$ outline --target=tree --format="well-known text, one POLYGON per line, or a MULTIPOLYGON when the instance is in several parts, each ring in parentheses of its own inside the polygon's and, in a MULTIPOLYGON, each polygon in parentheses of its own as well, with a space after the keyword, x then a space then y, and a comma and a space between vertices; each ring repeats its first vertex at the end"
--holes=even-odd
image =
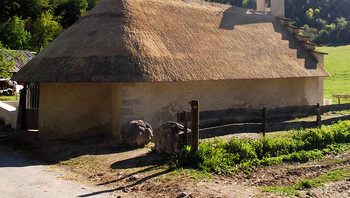
POLYGON ((0 32, 1 40, 6 47, 19 50, 28 48, 29 43, 31 36, 30 32, 29 32, 25 29, 25 25, 24 21, 16 16, 14 16, 9 20, 5 26, 0 32))
POLYGON ((305 14, 308 19, 311 20, 313 19, 314 12, 312 8, 308 8, 310 9, 306 11, 305 14))
POLYGON ((0 23, 3 23, 8 21, 8 19, 15 15, 16 10, 20 7, 20 5, 17 1, 13 0, 1 0, 0 3, 0 23))
POLYGON ((19 2, 20 6, 17 13, 18 16, 22 16, 24 19, 29 18, 35 19, 40 16, 40 14, 46 10, 47 10, 48 5, 47 2, 49 1, 45 0, 15 0, 19 2))
POLYGON ((300 32, 302 34, 309 36, 311 40, 315 38, 316 35, 315 34, 317 33, 317 29, 313 28, 310 28, 306 23, 302 28, 300 32))
POLYGON ((55 14, 61 16, 62 18, 61 23, 63 27, 67 28, 73 24, 74 23, 87 12, 88 7, 88 3, 87 0, 68 0, 68 1, 64 3, 59 5, 55 10, 55 14))
POLYGON ((0 76, 3 78, 8 79, 11 77, 12 73, 11 74, 12 68, 16 63, 16 58, 20 58, 23 62, 24 60, 23 56, 15 51, 4 47, 0 41, 0 76))
POLYGON ((47 12, 42 13, 40 18, 39 18, 33 23, 32 28, 33 35, 32 42, 32 46, 34 50, 38 52, 45 47, 63 31, 63 29, 59 23, 53 19, 52 15, 49 11, 45 11, 47 12))
POLYGON ((320 19, 322 18, 317 18, 316 21, 315 26, 319 29, 323 29, 327 23, 327 21, 325 20, 320 19))
POLYGON ((93 9, 91 8, 95 7, 95 5, 96 5, 102 0, 87 0, 88 4, 88 10, 93 9))
POLYGON ((319 34, 313 41, 314 42, 317 44, 325 44, 329 43, 330 37, 330 33, 326 30, 321 30, 319 34))

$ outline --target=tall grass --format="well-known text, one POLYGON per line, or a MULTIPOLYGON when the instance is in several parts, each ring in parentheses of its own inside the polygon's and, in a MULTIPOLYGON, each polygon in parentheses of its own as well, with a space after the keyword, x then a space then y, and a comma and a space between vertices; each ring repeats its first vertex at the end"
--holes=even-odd
POLYGON ((339 147, 346 143, 350 143, 350 121, 342 121, 331 126, 323 126, 319 128, 300 130, 292 135, 286 137, 274 138, 264 137, 258 140, 246 139, 239 139, 233 138, 227 141, 216 139, 213 141, 200 143, 197 153, 190 153, 190 146, 187 145, 184 150, 170 160, 171 168, 189 166, 216 173, 233 173, 242 170, 248 170, 253 166, 267 166, 278 163, 285 162, 303 162, 323 158, 325 154, 334 153, 340 151, 339 147))

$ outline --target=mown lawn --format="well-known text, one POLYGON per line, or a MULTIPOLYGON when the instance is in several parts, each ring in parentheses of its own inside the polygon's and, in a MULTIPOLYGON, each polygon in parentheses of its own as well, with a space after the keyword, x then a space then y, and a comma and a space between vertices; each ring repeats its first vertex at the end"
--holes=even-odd
POLYGON ((15 97, 17 96, 0 96, 0 101, 14 101, 19 100, 19 96, 15 97))
MULTIPOLYGON (((328 72, 330 72, 332 76, 324 79, 324 98, 331 98, 333 99, 333 103, 338 103, 337 99, 330 96, 333 94, 341 94, 350 95, 350 45, 340 45, 336 46, 328 46, 318 47, 317 50, 329 53, 325 57, 325 66, 328 72)), ((341 99, 341 102, 350 102, 350 99, 341 99)))

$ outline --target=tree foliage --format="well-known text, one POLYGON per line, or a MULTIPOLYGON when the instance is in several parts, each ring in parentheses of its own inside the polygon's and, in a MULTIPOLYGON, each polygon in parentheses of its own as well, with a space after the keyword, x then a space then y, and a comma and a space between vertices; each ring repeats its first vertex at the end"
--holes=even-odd
POLYGON ((88 0, 70 0, 66 2, 61 4, 55 9, 55 13, 60 16, 62 17, 61 22, 62 26, 66 28, 70 26, 87 12, 87 9, 89 5, 87 1, 88 0))
POLYGON ((67 28, 73 24, 89 10, 93 8, 100 0, 0 0, 0 40, 5 48, 16 49, 30 50, 38 52, 54 39, 66 28, 67 28))
MULTIPOLYGON (((310 36, 312 41, 318 44, 343 43, 350 43, 350 0, 285 0, 286 6, 285 5, 286 17, 293 19, 295 22, 295 26, 302 27, 302 33, 310 36)), ((256 0, 205 0, 209 1, 228 4, 248 8, 256 8, 256 0)))
POLYGON ((4 47, 0 41, 0 77, 7 79, 9 79, 10 78, 12 74, 11 72, 12 68, 16 63, 16 58, 20 58, 23 62, 24 61, 23 56, 15 51, 9 49, 4 47))
MULTIPOLYGON (((89 10, 93 8, 100 0, 0 0, 0 40, 5 47, 13 49, 21 49, 39 51, 60 34, 65 29, 73 24, 89 10)), ((295 26, 302 27, 302 33, 310 36, 312 41, 318 44, 341 43, 350 43, 350 0, 286 0, 286 17, 291 18, 295 21, 295 26)), ((252 8, 256 8, 256 0, 205 0, 215 2, 228 4, 241 7, 252 8)))
POLYGON ((61 26, 58 22, 54 20, 52 15, 49 11, 45 11, 47 12, 42 13, 40 17, 36 19, 32 26, 33 37, 32 40, 32 48, 34 48, 38 52, 47 45, 62 32, 63 28, 61 26))
POLYGON ((350 43, 350 0, 300 0, 296 1, 292 0, 286 0, 286 16, 295 20, 295 25, 302 27, 303 33, 311 37, 312 41, 318 44, 341 43, 350 43))
POLYGON ((22 19, 17 17, 18 16, 14 16, 5 24, 4 28, 0 31, 0 34, 3 44, 12 49, 24 49, 28 48, 30 39, 31 39, 31 34, 25 28, 25 23, 22 19))

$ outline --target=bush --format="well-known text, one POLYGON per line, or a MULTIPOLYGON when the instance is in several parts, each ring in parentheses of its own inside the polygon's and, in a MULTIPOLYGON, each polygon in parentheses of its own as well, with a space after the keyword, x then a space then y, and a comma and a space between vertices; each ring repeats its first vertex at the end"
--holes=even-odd
POLYGON ((251 160, 257 158, 256 152, 252 146, 248 141, 236 139, 237 138, 231 138, 233 139, 229 140, 225 146, 225 150, 230 153, 232 153, 233 160, 235 164, 251 160))
POLYGON ((264 137, 258 140, 246 139, 242 140, 235 138, 226 141, 219 139, 209 142, 204 142, 199 144, 199 150, 195 153, 190 153, 190 146, 188 145, 177 155, 170 161, 172 167, 180 167, 189 166, 217 173, 230 173, 239 170, 248 170, 253 166, 268 166, 283 162, 304 162, 323 158, 325 154, 334 154, 340 151, 341 144, 350 143, 350 121, 342 121, 332 126, 324 126, 320 129, 316 128, 312 129, 301 130, 290 137, 284 138, 268 138, 264 137))

